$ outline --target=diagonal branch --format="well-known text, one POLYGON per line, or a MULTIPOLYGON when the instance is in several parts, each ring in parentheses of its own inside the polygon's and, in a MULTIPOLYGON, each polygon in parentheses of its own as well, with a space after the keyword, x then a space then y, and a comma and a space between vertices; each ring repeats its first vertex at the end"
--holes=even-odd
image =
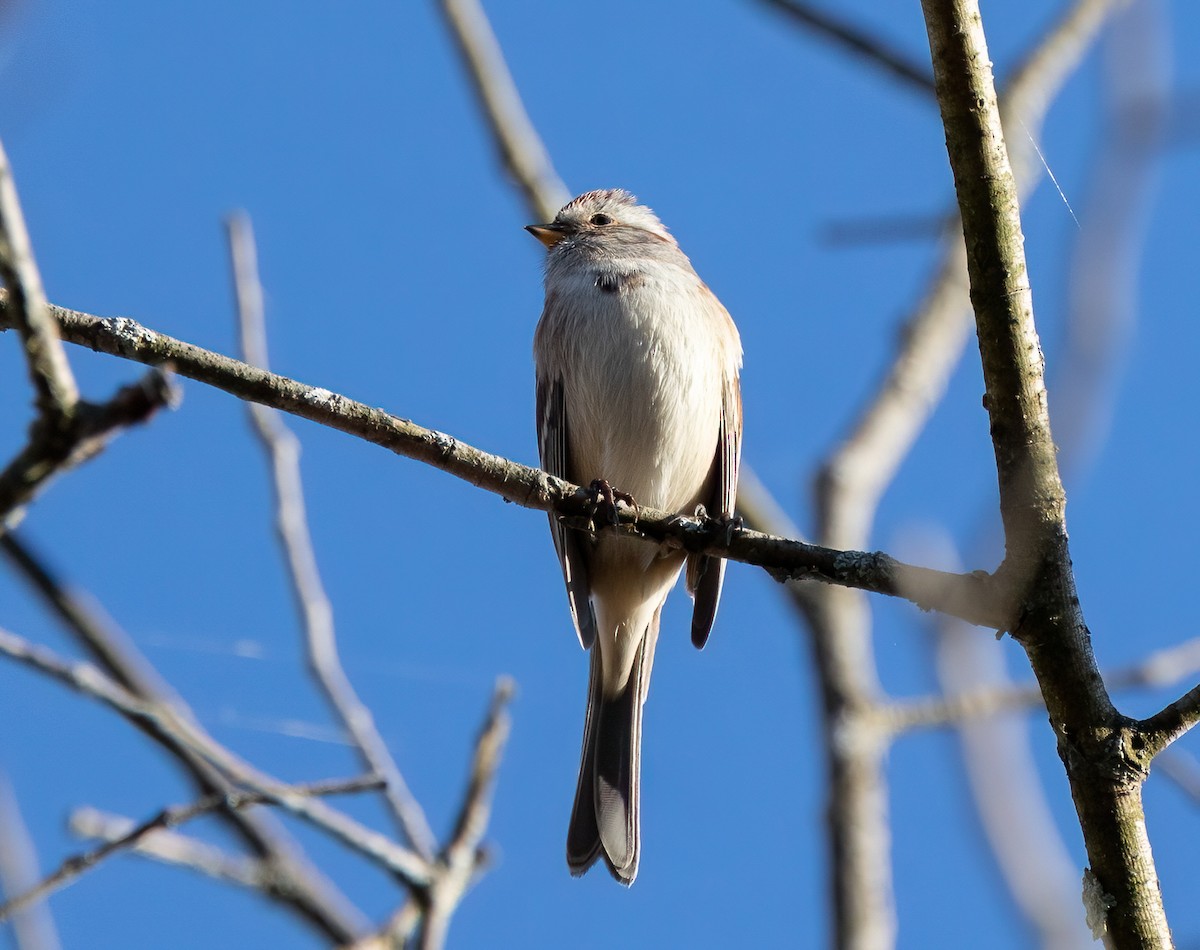
MULTIPOLYGON (((235 791, 223 794, 211 794, 191 804, 168 807, 119 836, 98 846, 65 859, 57 869, 35 886, 0 905, 0 922, 74 881, 112 855, 136 847, 145 837, 158 831, 173 829, 200 816, 222 809, 237 810, 258 804, 278 804, 279 795, 235 791)), ((377 776, 293 786, 285 791, 286 795, 317 796, 353 793, 378 788, 382 781, 377 776)))
MULTIPOLYGON (((89 604, 86 596, 64 586, 25 542, 12 532, 0 536, 0 549, 45 602, 51 611, 122 692, 96 697, 106 701, 123 696, 163 711, 164 722, 196 722, 189 707, 165 684, 124 633, 89 604)), ((220 815, 270 871, 265 877, 267 896, 281 904, 339 943, 351 939, 357 930, 356 911, 336 888, 310 863, 290 835, 269 816, 252 811, 222 811, 220 815)), ((208 758, 174 730, 152 723, 143 723, 133 709, 121 711, 142 731, 166 750, 190 776, 201 794, 232 791, 234 786, 208 758)), ((86 681, 67 684, 84 690, 86 681)), ((58 676, 53 669, 42 670, 58 676)))
MULTIPOLYGON (((132 845, 133 853, 166 864, 189 868, 208 877, 262 893, 268 886, 270 868, 268 863, 258 858, 230 854, 218 847, 190 836, 170 831, 157 831, 132 845)), ((112 841, 127 835, 136 823, 131 819, 87 807, 73 809, 67 825, 77 837, 102 841, 112 841)))
MULTIPOLYGON (((325 390, 300 383, 155 332, 125 318, 106 319, 52 307, 66 340, 146 364, 170 361, 179 373, 250 401, 268 405, 355 436, 437 468, 524 507, 557 512, 572 528, 592 529, 593 502, 587 491, 546 473, 485 452, 449 436, 325 390)), ((944 611, 976 624, 1002 630, 1010 625, 1001 588, 985 573, 954 574, 905 564, 884 554, 836 550, 745 530, 732 530, 712 520, 703 522, 645 508, 639 512, 620 511, 621 531, 659 543, 670 542, 693 552, 703 552, 766 568, 778 579, 803 577, 907 599, 923 609, 944 611)))
POLYGON ((121 388, 108 402, 100 404, 77 400, 71 415, 52 426, 43 418, 34 423, 28 444, 0 473, 0 534, 16 524, 21 509, 30 502, 52 477, 86 461, 102 451, 109 441, 124 428, 146 422, 161 408, 175 406, 179 395, 168 371, 153 369, 138 382, 121 388))
POLYGON ((48 312, 48 303, 33 253, 7 155, 0 144, 0 276, 8 290, 10 308, 23 344, 29 373, 36 394, 35 401, 41 420, 53 429, 71 417, 79 398, 78 388, 58 335, 56 324, 48 312))
POLYGON ((437 873, 428 894, 419 936, 420 950, 434 950, 443 946, 452 912, 478 876, 486 861, 486 854, 480 847, 490 818, 492 789, 510 727, 507 709, 515 693, 514 683, 507 678, 501 678, 496 687, 489 711, 476 744, 468 786, 450 842, 442 852, 437 873))
MULTIPOLYGON (((265 797, 272 804, 282 807, 391 873, 408 886, 418 889, 427 887, 431 878, 431 869, 419 856, 318 800, 290 793, 288 785, 254 768, 211 738, 197 725, 172 714, 171 709, 141 700, 117 684, 90 663, 66 661, 49 649, 0 629, 0 654, 48 676, 87 697, 100 701, 138 725, 163 736, 166 741, 189 748, 192 752, 220 770, 234 786, 265 797)), ((289 882, 281 881, 276 886, 286 891, 289 882)), ((354 936, 349 932, 342 942, 354 936)))
MULTIPOLYGON (((372 714, 358 696, 344 670, 338 652, 332 607, 321 579, 307 522, 299 463, 300 444, 273 409, 248 402, 252 424, 270 464, 276 507, 276 522, 304 632, 310 668, 336 715, 340 718, 366 768, 384 777, 384 796, 403 833, 425 860, 432 860, 436 852, 436 840, 419 803, 415 800, 374 724, 372 714)), ((250 220, 244 215, 233 215, 226 222, 230 244, 242 350, 248 362, 265 369, 268 364, 262 288, 258 277, 257 256, 250 220)))
POLYGON ((1183 735, 1200 721, 1200 684, 1158 712, 1137 724, 1139 731, 1146 745, 1147 754, 1152 757, 1158 754, 1178 738, 1183 735))

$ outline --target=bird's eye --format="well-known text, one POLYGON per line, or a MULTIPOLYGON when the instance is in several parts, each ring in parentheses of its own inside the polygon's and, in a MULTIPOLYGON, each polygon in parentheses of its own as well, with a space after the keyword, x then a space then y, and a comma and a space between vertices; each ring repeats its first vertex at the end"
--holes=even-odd
POLYGON ((613 220, 610 216, 602 213, 596 213, 591 216, 589 220, 592 225, 599 226, 605 226, 611 224, 613 220))

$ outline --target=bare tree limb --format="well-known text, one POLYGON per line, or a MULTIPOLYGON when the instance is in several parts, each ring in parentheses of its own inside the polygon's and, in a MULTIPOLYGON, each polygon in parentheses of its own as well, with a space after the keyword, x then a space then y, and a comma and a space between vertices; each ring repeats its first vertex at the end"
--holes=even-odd
MULTIPOLYGON (((132 698, 164 711, 164 722, 187 722, 198 730, 192 711, 158 675, 125 634, 81 594, 66 588, 24 541, 13 532, 0 536, 0 548, 71 634, 85 648, 108 676, 132 698)), ((271 815, 251 811, 229 810, 219 813, 269 869, 267 896, 285 906, 334 941, 345 942, 360 930, 359 912, 307 859, 299 847, 271 815)), ((201 795, 233 791, 234 786, 201 750, 193 748, 177 731, 142 721, 133 708, 126 714, 147 736, 164 747, 190 775, 201 795)))
POLYGON ((1146 831, 1140 791, 1146 764, 1127 722, 1115 712, 1097 669, 1074 584, 1064 520, 1065 502, 1049 422, 1042 363, 1025 263, 1017 194, 1005 145, 979 9, 975 0, 923 0, 940 106, 968 252, 968 268, 996 460, 1006 552, 1003 570, 1022 609, 1014 636, 1024 646, 1046 701, 1050 721, 1056 732, 1088 852, 1090 891, 1115 944, 1121 947, 1167 947, 1171 941, 1146 831), (1114 760, 1114 742, 1129 742, 1129 755, 1114 760))
MULTIPOLYGON (((338 718, 344 725, 365 767, 385 778, 384 795, 401 832, 425 860, 433 860, 438 844, 425 816, 375 726, 371 712, 360 699, 346 674, 339 658, 332 606, 324 589, 308 527, 299 462, 300 444, 273 409, 247 402, 252 425, 270 465, 275 501, 277 529, 304 633, 310 670, 338 718)), ((238 213, 225 221, 231 250, 242 353, 248 363, 266 369, 268 364, 262 289, 258 274, 257 255, 250 219, 238 213)))
MULTIPOLYGON (((1002 713, 1044 707, 1044 700, 1038 685, 1003 684, 970 690, 960 694, 915 700, 892 700, 880 709, 890 731, 897 733, 920 728, 935 728, 1002 713)), ((1103 677, 1110 691, 1150 687, 1160 688, 1200 674, 1200 637, 1179 645, 1152 653, 1137 663, 1110 672, 1103 677)), ((1153 733, 1147 728, 1148 719, 1139 724, 1143 733, 1153 733)))
MULTIPOLYGON (((234 855, 199 839, 173 831, 157 830, 131 844, 133 853, 167 864, 188 868, 216 880, 261 892, 267 890, 270 871, 269 863, 260 859, 234 855)), ((71 832, 82 838, 111 842, 128 835, 136 826, 135 820, 87 807, 72 810, 68 824, 71 832)))
MULTIPOLYGON (((172 361, 179 373, 248 400, 268 405, 355 436, 437 468, 525 507, 557 512, 570 526, 591 529, 594 504, 588 491, 546 473, 485 452, 452 437, 322 389, 312 387, 151 331, 125 318, 105 319, 52 307, 67 340, 140 362, 172 361)), ((1009 622, 1000 590, 985 573, 952 574, 902 563, 885 554, 837 550, 728 527, 712 520, 703 522, 643 507, 639 512, 621 509, 617 528, 632 535, 766 568, 777 578, 803 577, 907 599, 923 609, 945 611, 977 625, 1006 630, 1009 622)))
POLYGON ((58 335, 56 325, 48 312, 48 304, 29 238, 7 155, 0 144, 0 276, 8 290, 10 309, 23 344, 27 365, 36 396, 35 401, 40 416, 51 428, 63 424, 73 413, 79 398, 78 388, 58 335))
POLYGON ((108 402, 99 404, 76 400, 70 417, 50 424, 44 417, 34 423, 28 444, 0 473, 0 534, 20 521, 20 511, 53 476, 76 466, 98 454, 121 429, 148 421, 160 408, 176 406, 179 398, 168 371, 155 368, 138 382, 121 388, 108 402))
POLYGON ((424 915, 418 936, 420 950, 439 950, 444 944, 451 915, 468 889, 478 876, 486 860, 481 844, 490 816, 492 789, 510 727, 507 708, 516 690, 511 680, 502 677, 497 685, 487 717, 477 741, 468 788, 450 841, 441 854, 438 871, 427 895, 424 915))
MULTIPOLYGON (((370 859, 415 889, 427 887, 431 878, 431 869, 419 856, 318 800, 288 793, 289 786, 254 768, 213 740, 198 727, 187 720, 171 714, 169 709, 138 699, 88 662, 68 662, 50 650, 0 629, 0 653, 55 680, 87 697, 98 700, 135 722, 165 736, 175 745, 185 746, 226 775, 229 781, 307 821, 356 852, 370 859)), ((344 939, 349 940, 355 935, 349 932, 344 939)))
POLYGON ((234 792, 210 795, 190 804, 167 807, 120 836, 96 847, 69 857, 58 868, 34 887, 0 905, 0 922, 75 880, 115 853, 134 847, 145 837, 157 831, 175 828, 195 818, 222 808, 236 810, 258 804, 278 804, 283 797, 345 794, 375 789, 381 786, 381 779, 374 776, 293 786, 273 794, 257 792, 234 792))
MULTIPOLYGON (((888 709, 881 697, 870 635, 870 619, 865 599, 848 590, 815 588, 806 593, 791 584, 792 602, 806 614, 813 632, 811 642, 821 691, 830 782, 829 813, 837 944, 844 947, 883 948, 894 944, 895 929, 891 882, 884 754, 889 738, 879 733, 888 709)), ((941 261, 928 288, 899 333, 900 347, 887 373, 846 435, 817 473, 816 539, 838 549, 867 546, 881 497, 943 395, 952 370, 961 357, 970 327, 966 253, 957 215, 946 228, 941 261)), ((1018 153, 1023 188, 1029 191, 1038 180, 1035 142, 1049 103, 1090 44, 1113 0, 1078 0, 1016 69, 1005 97, 1009 114, 1027 130, 1018 153)))
POLYGON ((121 389, 109 402, 97 405, 80 401, 79 392, 48 303, 33 253, 7 155, 0 144, 0 278, 5 286, 5 306, 21 339, 38 410, 25 447, 0 473, 0 535, 19 520, 19 511, 52 476, 95 455, 117 429, 147 420, 159 408, 176 400, 167 374, 155 370, 138 384, 121 389))
POLYGON ((1146 745, 1147 752, 1152 758, 1194 726, 1200 721, 1200 684, 1157 713, 1141 721, 1138 725, 1138 730, 1146 745))
MULTIPOLYGON (((1106 144, 1094 149, 1097 159, 1079 216, 1080 226, 1073 249, 1064 341, 1058 347, 1050 385, 1058 459, 1065 479, 1085 469, 1110 418, 1119 364, 1127 349, 1128 327, 1135 314, 1133 289, 1143 240, 1145 215, 1166 123, 1170 37, 1161 11, 1152 4, 1117 3, 1090 4, 1092 11, 1109 12, 1104 73, 1108 90, 1106 144), (1129 103, 1136 102, 1137 120, 1129 121, 1129 103)), ((1024 717, 1006 716, 961 724, 958 734, 973 800, 998 867, 1012 897, 1034 929, 1038 945, 1048 950, 1070 950, 1092 946, 1093 940, 1076 908, 1079 885, 1077 858, 1056 817, 1036 759, 1030 722, 1024 717)), ((937 625, 938 678, 950 694, 1015 688, 999 644, 986 641, 954 621, 943 618, 937 625)), ((1028 83, 1029 95, 1002 96, 1001 112, 1017 182, 1025 181, 1021 168, 1041 174, 1042 165, 1032 146, 1037 132, 1022 115, 1021 97, 1043 111, 1048 103, 1040 83, 1028 83)), ((1100 24, 1088 22, 1089 11, 1074 4, 1056 27, 1078 44, 1080 26, 1085 32, 1100 24)), ((1036 54, 1017 72, 1014 83, 1038 72, 1036 54)), ((975 561, 995 543, 980 540, 968 547, 975 561)), ((1191 664, 1164 656, 1164 674, 1191 664)), ((1119 676, 1104 675, 1110 691, 1124 686, 1119 676)))

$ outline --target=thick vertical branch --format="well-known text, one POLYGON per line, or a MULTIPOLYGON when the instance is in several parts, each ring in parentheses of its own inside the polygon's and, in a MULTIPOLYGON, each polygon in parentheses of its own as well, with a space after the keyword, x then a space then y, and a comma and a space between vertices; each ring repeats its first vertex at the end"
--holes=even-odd
POLYGON ((1002 571, 1012 586, 1012 632, 1026 650, 1044 696, 1070 783, 1090 862, 1085 898, 1117 948, 1172 946, 1145 827, 1140 793, 1147 762, 1129 722, 1115 711, 1101 681, 1075 589, 1065 529, 1065 499, 1051 435, 1041 352, 1033 317, 1016 190, 1004 140, 977 0, 923 0, 938 94, 962 220, 998 479, 1006 552, 1002 571))

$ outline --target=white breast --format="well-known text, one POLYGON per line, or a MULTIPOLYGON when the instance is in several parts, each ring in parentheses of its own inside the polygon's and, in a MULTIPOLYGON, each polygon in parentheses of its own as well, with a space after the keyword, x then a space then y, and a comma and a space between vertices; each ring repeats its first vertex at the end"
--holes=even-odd
POLYGON ((663 266, 621 276, 617 292, 606 292, 596 285, 597 270, 580 266, 555 287, 565 312, 557 349, 562 362, 566 413, 574 480, 584 484, 601 477, 645 505, 674 511, 689 510, 700 500, 716 451, 725 379, 737 372, 741 352, 727 315, 691 270, 663 266))

